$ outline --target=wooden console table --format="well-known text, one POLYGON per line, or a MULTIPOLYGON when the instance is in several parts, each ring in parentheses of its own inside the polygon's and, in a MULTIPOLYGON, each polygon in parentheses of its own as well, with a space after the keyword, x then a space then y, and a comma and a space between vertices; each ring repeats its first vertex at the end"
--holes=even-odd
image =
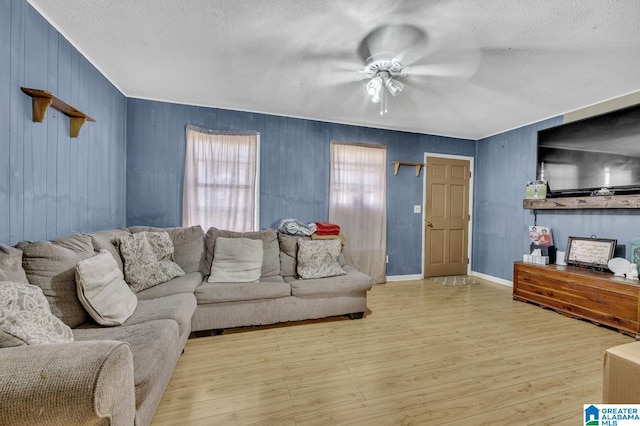
POLYGON ((597 324, 608 326, 639 339, 640 335, 640 281, 617 277, 610 273, 592 271, 571 266, 539 265, 521 262, 514 262, 513 287, 513 299, 522 301, 531 302, 571 317, 585 319, 597 324))

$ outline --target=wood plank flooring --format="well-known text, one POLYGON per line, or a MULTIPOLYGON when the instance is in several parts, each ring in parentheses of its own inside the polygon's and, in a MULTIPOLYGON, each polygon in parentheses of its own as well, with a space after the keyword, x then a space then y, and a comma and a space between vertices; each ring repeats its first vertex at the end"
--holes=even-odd
POLYGON ((226 331, 224 335, 189 340, 153 420, 153 425, 281 425, 285 426, 350 425, 581 425, 584 403, 601 403, 602 360, 604 349, 634 340, 617 332, 512 299, 511 288, 480 280, 480 284, 449 287, 427 280, 378 284, 369 292, 367 317, 361 320, 333 319, 226 331))

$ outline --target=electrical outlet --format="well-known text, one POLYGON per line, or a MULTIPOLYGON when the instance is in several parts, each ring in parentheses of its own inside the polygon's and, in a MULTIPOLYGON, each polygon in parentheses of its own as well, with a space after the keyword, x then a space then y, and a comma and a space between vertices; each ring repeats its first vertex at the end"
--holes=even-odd
POLYGON ((414 213, 421 213, 421 205, 414 205, 414 213))

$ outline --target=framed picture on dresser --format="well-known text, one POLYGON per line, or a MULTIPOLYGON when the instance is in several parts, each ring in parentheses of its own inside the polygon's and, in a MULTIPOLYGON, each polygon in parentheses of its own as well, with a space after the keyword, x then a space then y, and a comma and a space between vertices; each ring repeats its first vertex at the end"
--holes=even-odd
POLYGON ((606 269, 608 261, 614 256, 617 240, 613 239, 573 237, 569 237, 567 245, 566 263, 570 265, 595 268, 600 269, 606 269))

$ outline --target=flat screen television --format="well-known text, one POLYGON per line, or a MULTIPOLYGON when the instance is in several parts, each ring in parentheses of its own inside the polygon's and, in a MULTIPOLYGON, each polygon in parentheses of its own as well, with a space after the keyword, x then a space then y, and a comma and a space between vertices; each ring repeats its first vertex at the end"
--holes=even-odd
POLYGON ((593 117, 539 131, 537 143, 537 179, 547 181, 551 192, 550 196, 586 196, 605 187, 619 194, 640 194, 640 104, 593 117))

